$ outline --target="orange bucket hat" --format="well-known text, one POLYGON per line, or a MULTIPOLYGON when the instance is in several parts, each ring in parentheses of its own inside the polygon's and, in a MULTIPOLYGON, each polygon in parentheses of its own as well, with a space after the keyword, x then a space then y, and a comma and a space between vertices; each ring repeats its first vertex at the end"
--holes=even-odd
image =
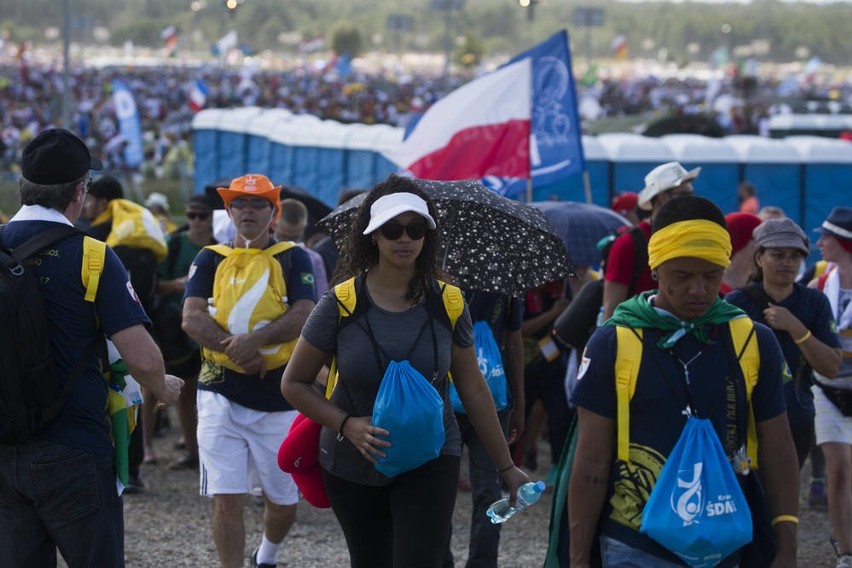
POLYGON ((272 182, 265 175, 259 174, 248 174, 234 179, 233 179, 228 188, 219 187, 217 190, 223 201, 226 209, 230 207, 231 201, 240 197, 256 197, 268 200, 272 205, 275 211, 274 218, 276 221, 280 213, 280 196, 281 186, 274 186, 272 182))

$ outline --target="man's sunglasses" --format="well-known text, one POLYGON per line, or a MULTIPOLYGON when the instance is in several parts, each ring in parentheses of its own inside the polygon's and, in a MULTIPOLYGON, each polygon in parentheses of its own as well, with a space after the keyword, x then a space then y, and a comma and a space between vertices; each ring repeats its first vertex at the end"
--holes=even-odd
POLYGON ((209 215, 209 213, 208 213, 187 212, 186 215, 187 219, 192 220, 204 220, 208 219, 209 215))
POLYGON ((428 228, 426 220, 418 219, 404 225, 397 221, 393 220, 389 221, 381 226, 380 230, 383 236, 390 240, 398 240, 402 235, 403 231, 413 240, 418 240, 423 239, 428 228))
POLYGON ((248 206, 254 209, 263 209, 267 207, 271 207, 271 202, 262 198, 249 198, 241 197, 235 199, 230 202, 230 206, 237 209, 242 209, 248 206))

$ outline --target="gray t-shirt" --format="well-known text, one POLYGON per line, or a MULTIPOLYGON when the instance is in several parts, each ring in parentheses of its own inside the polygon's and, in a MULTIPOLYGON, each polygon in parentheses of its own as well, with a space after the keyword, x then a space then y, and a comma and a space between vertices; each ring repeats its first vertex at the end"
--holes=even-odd
MULTIPOLYGON (((444 400, 444 422, 446 437, 441 454, 461 456, 460 434, 448 396, 447 373, 450 367, 452 342, 464 348, 473 345, 472 322, 466 305, 452 332, 436 316, 429 323, 426 305, 422 304, 403 312, 389 312, 373 304, 364 285, 364 293, 359 295, 358 301, 369 301, 369 308, 338 329, 339 314, 337 301, 330 289, 320 300, 303 327, 302 337, 312 345, 324 352, 336 355, 340 379, 330 401, 352 416, 371 416, 375 399, 388 361, 387 357, 399 361, 407 358, 413 367, 430 380, 436 375, 433 385, 444 400), (378 363, 373 345, 366 331, 367 323, 384 354, 380 354, 381 368, 378 363)), ((370 486, 385 486, 391 483, 391 479, 378 472, 356 449, 347 438, 338 443, 335 431, 323 427, 320 438, 320 464, 327 471, 346 480, 370 486)), ((438 297, 435 310, 445 310, 443 303, 438 297)))

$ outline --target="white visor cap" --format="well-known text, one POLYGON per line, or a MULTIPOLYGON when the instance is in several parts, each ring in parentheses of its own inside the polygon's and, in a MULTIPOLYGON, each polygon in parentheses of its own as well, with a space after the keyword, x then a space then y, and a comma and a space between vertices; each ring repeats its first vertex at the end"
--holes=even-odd
POLYGON ((427 202, 415 194, 405 192, 401 192, 382 196, 371 205, 370 212, 370 222, 362 234, 367 235, 378 229, 388 221, 405 212, 413 212, 425 218, 430 229, 436 229, 436 224, 429 212, 427 202))

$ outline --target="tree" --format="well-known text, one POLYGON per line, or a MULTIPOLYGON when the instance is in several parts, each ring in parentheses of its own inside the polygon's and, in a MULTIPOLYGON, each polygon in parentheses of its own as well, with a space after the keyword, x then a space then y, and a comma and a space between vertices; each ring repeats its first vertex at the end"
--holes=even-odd
POLYGON ((337 26, 332 35, 332 47, 335 52, 339 54, 347 54, 353 58, 359 55, 363 50, 363 41, 359 29, 352 25, 344 23, 337 26))

